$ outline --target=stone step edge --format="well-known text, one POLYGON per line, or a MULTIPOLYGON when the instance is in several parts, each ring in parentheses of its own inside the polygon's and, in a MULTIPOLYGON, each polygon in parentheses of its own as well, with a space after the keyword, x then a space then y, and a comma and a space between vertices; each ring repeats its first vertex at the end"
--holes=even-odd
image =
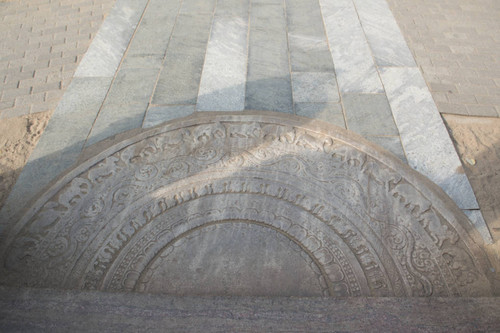
POLYGON ((445 331, 498 331, 500 327, 500 317, 498 313, 500 298, 365 298, 235 297, 207 296, 188 296, 182 297, 133 293, 114 293, 90 291, 14 288, 0 286, 0 331, 121 331, 187 331, 191 332, 234 331, 402 331, 426 332, 445 331))

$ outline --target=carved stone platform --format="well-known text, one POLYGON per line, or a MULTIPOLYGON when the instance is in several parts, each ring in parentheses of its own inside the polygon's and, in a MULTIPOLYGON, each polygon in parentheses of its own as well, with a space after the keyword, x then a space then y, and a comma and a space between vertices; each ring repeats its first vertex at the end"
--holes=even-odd
POLYGON ((57 181, 12 225, 1 245, 2 268, 0 281, 3 285, 110 291, 130 291, 179 295, 305 296, 484 296, 492 294, 489 275, 491 265, 482 249, 483 241, 459 208, 435 185, 388 153, 349 132, 317 121, 286 115, 247 112, 199 114, 163 125, 114 144, 78 166, 57 181))

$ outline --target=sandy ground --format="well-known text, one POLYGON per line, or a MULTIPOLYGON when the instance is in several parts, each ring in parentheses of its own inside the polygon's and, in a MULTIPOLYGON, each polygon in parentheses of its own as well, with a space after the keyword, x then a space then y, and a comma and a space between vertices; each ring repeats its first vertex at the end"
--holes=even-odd
POLYGON ((53 112, 43 112, 20 117, 0 120, 0 207, 2 206, 16 180, 38 141, 53 112))
POLYGON ((500 119, 496 118, 461 116, 453 115, 443 115, 447 126, 452 137, 456 148, 462 161, 464 168, 473 188, 480 206, 481 210, 495 242, 500 240, 500 119))

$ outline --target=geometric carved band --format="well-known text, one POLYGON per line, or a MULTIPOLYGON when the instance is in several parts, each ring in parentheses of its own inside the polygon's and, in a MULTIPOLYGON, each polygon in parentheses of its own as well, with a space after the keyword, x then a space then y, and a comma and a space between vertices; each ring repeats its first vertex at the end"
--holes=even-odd
POLYGON ((11 228, 1 247, 2 268, 0 282, 6 285, 112 291, 131 291, 180 295, 362 296, 490 296, 489 263, 481 249, 482 240, 455 204, 435 185, 388 153, 347 131, 322 123, 282 114, 245 112, 200 114, 160 126, 118 143, 78 166, 60 179, 37 200, 11 228))

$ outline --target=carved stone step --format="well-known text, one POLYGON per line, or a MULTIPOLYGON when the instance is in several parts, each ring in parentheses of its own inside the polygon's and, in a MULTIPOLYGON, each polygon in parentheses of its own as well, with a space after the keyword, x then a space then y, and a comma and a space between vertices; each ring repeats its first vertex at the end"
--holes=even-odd
POLYGON ((16 331, 85 332, 157 332, 263 332, 290 331, 299 332, 324 331, 435 332, 494 332, 500 329, 498 310, 500 306, 499 298, 322 298, 300 298, 280 297, 276 298, 230 297, 178 297, 132 293, 117 293, 24 289, 12 289, 0 287, 0 331, 5 332, 16 331))
POLYGON ((116 143, 79 165, 56 182, 12 225, 1 244, 2 269, 0 280, 3 285, 111 291, 130 291, 176 295, 306 296, 486 296, 492 294, 492 267, 483 250, 483 241, 462 212, 441 189, 390 154, 345 130, 308 119, 269 113, 202 113, 157 127, 116 143))

